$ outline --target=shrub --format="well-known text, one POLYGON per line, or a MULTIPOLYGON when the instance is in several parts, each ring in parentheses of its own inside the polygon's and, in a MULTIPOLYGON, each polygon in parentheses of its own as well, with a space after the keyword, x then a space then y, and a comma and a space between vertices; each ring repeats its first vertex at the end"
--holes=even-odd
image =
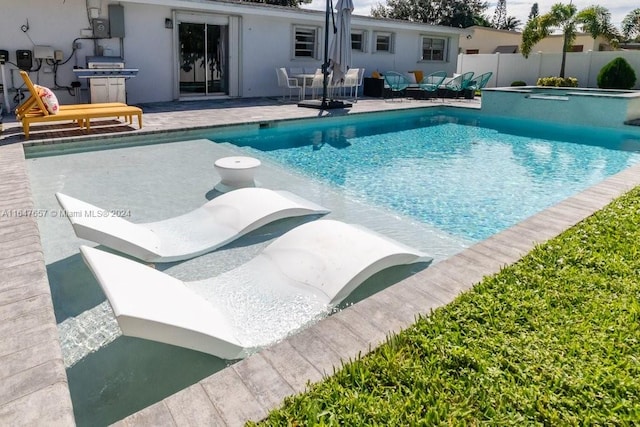
POLYGON ((573 77, 564 77, 566 78, 558 77, 543 77, 538 79, 536 84, 539 86, 562 87, 578 87, 578 82, 577 78, 573 77))
POLYGON ((527 83, 523 81, 513 81, 510 86, 514 87, 519 86, 527 86, 527 83))
POLYGON ((636 81, 636 75, 633 69, 625 59, 621 57, 617 57, 602 68, 597 77, 597 83, 599 88, 608 89, 631 89, 634 85, 636 81))

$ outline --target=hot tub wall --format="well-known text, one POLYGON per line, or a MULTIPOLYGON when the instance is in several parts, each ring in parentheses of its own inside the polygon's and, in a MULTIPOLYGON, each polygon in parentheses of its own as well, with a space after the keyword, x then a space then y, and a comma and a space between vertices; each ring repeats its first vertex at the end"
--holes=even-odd
POLYGON ((536 87, 516 88, 493 88, 483 90, 482 99, 482 112, 488 114, 507 117, 515 117, 580 125, 617 128, 623 127, 626 121, 640 118, 640 92, 621 92, 617 94, 598 94, 597 91, 574 89, 568 92, 564 89, 556 92, 553 87, 542 92, 536 87))

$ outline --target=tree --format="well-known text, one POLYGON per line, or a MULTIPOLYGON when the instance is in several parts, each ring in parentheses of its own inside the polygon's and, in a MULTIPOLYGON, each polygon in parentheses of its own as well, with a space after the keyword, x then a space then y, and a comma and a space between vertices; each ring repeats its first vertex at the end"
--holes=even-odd
POLYGON ((622 22, 622 32, 624 36, 625 40, 630 40, 635 39, 640 37, 640 9, 635 9, 625 16, 622 22))
POLYGON ((539 7, 537 2, 533 4, 530 10, 530 12, 528 16, 528 21, 529 21, 539 16, 539 7))
POLYGON ((566 55, 575 41, 578 30, 588 32, 594 39, 601 36, 614 43, 618 36, 617 31, 611 23, 608 10, 600 6, 592 6, 578 12, 576 6, 571 3, 567 5, 559 3, 553 5, 549 13, 532 18, 526 25, 522 35, 522 43, 520 49, 524 57, 528 57, 534 45, 551 34, 556 28, 564 34, 560 77, 564 77, 565 73, 566 55))
POLYGON ((473 17, 474 23, 473 25, 478 26, 491 28, 491 23, 486 15, 477 15, 473 17))
POLYGON ((483 14, 488 7, 488 3, 480 0, 387 0, 387 5, 378 4, 371 9, 371 14, 373 17, 405 20, 415 22, 420 22, 433 25, 441 25, 465 28, 474 25, 484 25, 487 21, 483 14))
POLYGON ((499 0, 495 10, 492 22, 492 27, 499 29, 505 28, 506 24, 507 15, 506 8, 506 0, 499 0))
POLYGON ((598 88, 615 89, 631 89, 634 85, 636 81, 636 77, 635 72, 628 62, 623 57, 618 57, 607 64, 601 69, 597 77, 598 88))
POLYGON ((601 6, 591 6, 581 11, 578 15, 579 22, 582 24, 581 29, 584 32, 591 34, 594 39, 599 36, 603 36, 610 42, 616 46, 620 36, 618 30, 611 22, 611 13, 605 8, 601 6))
POLYGON ((521 27, 522 23, 520 20, 513 16, 508 16, 504 25, 501 29, 511 31, 516 31, 521 27))

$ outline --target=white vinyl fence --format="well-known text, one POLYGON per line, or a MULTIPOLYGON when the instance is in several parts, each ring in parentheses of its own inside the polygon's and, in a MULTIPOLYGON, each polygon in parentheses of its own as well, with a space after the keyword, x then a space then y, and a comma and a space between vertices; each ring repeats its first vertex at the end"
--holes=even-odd
MULTIPOLYGON (((477 74, 492 71, 493 75, 486 87, 495 87, 510 86, 513 81, 523 81, 530 85, 535 85, 538 77, 559 76, 562 54, 558 53, 533 53, 526 59, 521 53, 509 54, 458 54, 457 73, 473 71, 477 74)), ((602 67, 615 58, 623 56, 635 71, 637 79, 634 89, 640 89, 640 51, 607 51, 597 52, 589 51, 585 52, 567 53, 565 69, 565 77, 577 77, 579 87, 597 88, 597 76, 602 67)))

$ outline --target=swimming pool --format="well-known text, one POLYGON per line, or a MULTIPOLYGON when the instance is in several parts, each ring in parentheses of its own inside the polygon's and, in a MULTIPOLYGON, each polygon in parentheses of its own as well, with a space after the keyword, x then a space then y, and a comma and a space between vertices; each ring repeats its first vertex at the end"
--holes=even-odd
POLYGON ((378 119, 336 127, 326 123, 317 123, 313 128, 306 124, 292 124, 280 127, 263 129, 253 134, 242 132, 208 136, 215 141, 223 141, 248 149, 253 155, 272 159, 309 176, 340 188, 350 196, 371 204, 387 207, 452 234, 473 240, 482 240, 637 162, 640 143, 639 137, 626 134, 552 126, 542 130, 524 121, 505 123, 492 118, 458 113, 446 115, 406 112, 387 122, 378 119))
MULTIPOLYGON (((42 209, 58 209, 52 193, 59 190, 113 209, 129 208, 134 221, 151 221, 178 214, 206 202, 217 180, 212 161, 223 156, 249 153, 264 161, 257 178, 262 186, 287 189, 331 208, 336 218, 365 225, 432 254, 437 260, 448 257, 485 235, 494 221, 463 225, 494 214, 474 211, 479 203, 494 203, 498 195, 540 198, 536 195, 501 192, 493 197, 476 198, 455 221, 438 226, 414 213, 416 201, 442 193, 452 198, 440 211, 452 213, 462 193, 453 191, 456 186, 468 187, 473 192, 491 194, 468 170, 480 169, 488 184, 503 181, 534 182, 533 190, 546 187, 563 189, 573 181, 557 186, 543 183, 568 169, 553 168, 548 164, 573 165, 569 170, 589 169, 592 173, 574 174, 595 182, 636 161, 637 138, 619 133, 607 134, 591 130, 587 135, 570 128, 529 129, 526 122, 494 123, 481 116, 458 114, 431 114, 402 112, 384 121, 384 116, 333 121, 319 126, 318 122, 282 124, 272 128, 244 127, 239 135, 235 130, 208 132, 211 141, 194 134, 185 141, 90 152, 81 151, 62 156, 32 158, 29 163, 36 206, 42 209), (412 147, 428 150, 412 132, 417 123, 437 131, 439 138, 453 137, 449 144, 440 144, 430 157, 412 147), (523 139, 517 139, 517 149, 501 140, 491 147, 484 132, 502 139, 533 132, 537 141, 525 150, 523 139), (490 166, 494 158, 508 155, 512 169, 504 170, 490 166), (576 152, 560 147, 583 140, 594 145, 581 146, 576 152), (389 193, 410 192, 411 198, 403 202, 389 197, 389 193), (448 163, 441 175, 436 170, 416 171, 448 163), (300 142, 285 141, 284 136, 302 135, 300 142), (358 148, 361 158, 354 160, 351 149, 358 148), (302 134, 309 125, 313 126, 312 136, 302 134), (385 139, 394 133, 402 137, 397 141, 385 139), (460 143, 462 136, 472 136, 472 142, 460 143), (574 165, 580 158, 589 159, 578 168, 574 165), (560 134, 562 142, 545 138, 560 134), (508 177, 510 173, 521 173, 525 178, 508 177), (356 163, 356 169, 349 169, 347 159, 356 163), (417 185, 415 179, 426 178, 426 184, 417 185), (608 149, 596 145, 605 141, 608 149), (467 178, 455 181, 456 174, 467 178), (360 128, 361 121, 371 126, 360 128), (400 127, 392 132, 392 123, 400 127), (268 138, 273 142, 260 146, 268 138), (486 128, 474 129, 478 123, 486 128), (587 154, 595 149, 599 154, 587 154), (426 157, 431 163, 421 163, 426 157)), ((97 425, 111 423, 226 366, 228 362, 199 353, 134 338, 118 337, 79 359, 67 370, 78 425, 97 425)), ((39 222, 58 323, 66 326, 71 341, 101 340, 113 331, 103 296, 78 256, 78 243, 64 218, 44 218, 39 222), (100 335, 82 336, 83 328, 98 328, 100 335), (80 328, 69 324, 78 321, 80 328)), ((192 280, 223 272, 254 256, 268 241, 295 222, 267 228, 230 247, 183 263, 160 267, 178 278, 192 280)))

